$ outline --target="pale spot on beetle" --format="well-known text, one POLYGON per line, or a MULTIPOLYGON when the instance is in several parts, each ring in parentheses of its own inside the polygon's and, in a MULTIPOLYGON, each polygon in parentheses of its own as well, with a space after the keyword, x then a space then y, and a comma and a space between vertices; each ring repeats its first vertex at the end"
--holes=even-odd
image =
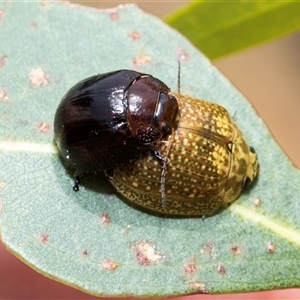
POLYGON ((43 122, 38 125, 38 130, 43 133, 45 133, 49 131, 50 129, 50 124, 46 122, 43 122))
POLYGON ((145 189, 149 191, 150 189, 151 191, 151 187, 149 186, 144 187, 147 188, 145 189))
POLYGON ((187 264, 184 265, 184 271, 186 275, 193 275, 198 269, 196 264, 196 260, 194 256, 193 258, 189 260, 187 264))
POLYGON ((150 62, 151 62, 152 58, 149 56, 143 55, 145 56, 140 56, 133 58, 132 62, 133 64, 136 68, 140 68, 143 64, 150 62))
POLYGON ((49 83, 49 79, 48 75, 44 72, 42 68, 38 67, 39 68, 31 69, 31 70, 29 74, 29 77, 31 85, 34 88, 36 88, 48 85, 49 83))
POLYGON ((41 235, 40 233, 39 239, 41 243, 46 244, 48 243, 50 239, 48 234, 46 233, 42 233, 41 235))
POLYGON ((6 91, 3 89, 1 89, 0 92, 0 101, 7 102, 11 102, 11 100, 8 95, 6 91))
POLYGON ((217 273, 221 275, 225 275, 226 274, 226 270, 224 266, 219 263, 217 267, 217 273))
POLYGON ((137 182, 132 182, 132 186, 137 187, 139 186, 137 182))
POLYGON ((134 41, 141 39, 140 38, 140 34, 136 31, 134 31, 128 34, 128 36, 134 41))
POLYGON ((139 265, 143 266, 147 266, 153 263, 158 262, 164 259, 165 259, 165 255, 156 252, 155 250, 155 246, 147 241, 144 240, 140 242, 132 245, 131 249, 135 251, 136 257, 137 260, 139 265))
POLYGON ((189 287, 195 291, 199 292, 197 293, 201 293, 205 294, 208 293, 205 288, 205 284, 202 282, 198 281, 194 281, 192 282, 188 282, 189 287))
POLYGON ((3 66, 4 68, 4 66, 8 60, 8 57, 5 55, 1 57, 0 60, 0 70, 3 66))
POLYGON ((101 224, 105 226, 108 226, 110 223, 110 218, 109 214, 103 213, 102 212, 100 219, 101 224))
POLYGON ((183 139, 183 145, 187 147, 189 146, 189 140, 187 139, 183 139))
POLYGON ((186 60, 185 61, 189 59, 189 55, 185 49, 181 47, 180 46, 177 50, 177 53, 178 59, 182 60, 186 60))
POLYGON ((275 246, 270 242, 268 242, 267 246, 268 252, 272 254, 272 252, 273 254, 275 250, 275 246))
POLYGON ((102 267, 102 268, 109 271, 113 271, 118 268, 119 264, 116 262, 112 260, 105 260, 104 262, 103 260, 102 267))

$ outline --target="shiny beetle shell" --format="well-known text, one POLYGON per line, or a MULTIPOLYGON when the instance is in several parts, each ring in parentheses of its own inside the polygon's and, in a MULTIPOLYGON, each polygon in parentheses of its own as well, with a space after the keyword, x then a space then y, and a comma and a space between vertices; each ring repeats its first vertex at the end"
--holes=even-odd
POLYGON ((114 169, 112 176, 108 176, 109 180, 122 195, 132 202, 151 211, 165 215, 186 216, 208 216, 214 214, 221 206, 225 207, 239 196, 243 189, 248 188, 257 176, 259 168, 256 154, 253 148, 248 146, 241 132, 227 112, 222 106, 212 103, 182 95, 172 94, 178 99, 180 118, 178 126, 167 139, 158 141, 155 145, 161 156, 165 158, 164 165, 154 157, 145 153, 140 159, 128 164, 121 165, 114 169))
MULTIPOLYGON (((76 176, 86 173, 103 171, 113 169, 121 164, 136 160, 142 151, 155 151, 153 144, 171 133, 177 123, 178 105, 176 98, 170 94, 170 89, 161 81, 149 75, 130 70, 121 70, 94 76, 81 81, 68 91, 57 108, 54 124, 55 139, 63 160, 71 167, 76 169, 76 176)), ((78 182, 75 181, 74 189, 78 191, 78 182)))

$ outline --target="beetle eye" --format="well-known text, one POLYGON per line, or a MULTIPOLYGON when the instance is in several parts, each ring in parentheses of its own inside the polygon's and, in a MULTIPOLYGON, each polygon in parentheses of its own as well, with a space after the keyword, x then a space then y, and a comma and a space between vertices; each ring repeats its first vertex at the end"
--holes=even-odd
POLYGON ((251 146, 250 145, 250 150, 252 153, 256 153, 255 149, 251 146))
POLYGON ((252 180, 248 177, 245 177, 243 185, 242 190, 248 190, 246 189, 250 188, 251 184, 252 184, 252 180))
POLYGON ((172 130, 171 127, 167 122, 163 122, 161 130, 162 131, 162 135, 165 136, 171 134, 172 130))
POLYGON ((169 99, 172 100, 172 101, 177 103, 177 101, 176 97, 175 97, 171 95, 169 95, 169 99))

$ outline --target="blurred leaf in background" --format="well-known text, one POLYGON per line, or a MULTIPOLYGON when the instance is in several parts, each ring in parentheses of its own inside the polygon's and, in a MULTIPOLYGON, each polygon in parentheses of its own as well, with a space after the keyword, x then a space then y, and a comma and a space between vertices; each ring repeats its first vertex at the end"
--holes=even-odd
POLYGON ((166 22, 187 37, 200 50, 211 59, 216 59, 256 45, 262 43, 267 42, 299 30, 300 26, 300 1, 230 1, 226 2, 212 1, 194 1, 184 6, 164 18, 166 22))

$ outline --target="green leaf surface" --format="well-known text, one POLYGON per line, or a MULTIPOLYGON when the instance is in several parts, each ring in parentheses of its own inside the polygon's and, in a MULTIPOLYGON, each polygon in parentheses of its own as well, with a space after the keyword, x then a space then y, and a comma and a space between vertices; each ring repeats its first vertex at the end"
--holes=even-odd
POLYGON ((262 43, 272 40, 291 33, 300 29, 300 1, 229 1, 221 3, 218 1, 202 1, 200 0, 189 4, 166 16, 165 21, 184 35, 197 47, 212 60, 244 49, 262 43))
POLYGON ((108 11, 100 11, 63 3, 14 3, 0 2, 0 62, 0 226, 2 239, 6 246, 21 259, 45 275, 95 295, 118 296, 166 296, 193 293, 225 293, 253 291, 300 286, 300 222, 299 215, 300 175, 276 144, 264 124, 247 101, 215 67, 185 39, 158 19, 141 11, 134 5, 108 11), (83 178, 80 193, 72 192, 73 172, 63 166, 53 142, 53 121, 56 108, 65 92, 73 85, 87 76, 124 68, 131 68, 155 75, 176 91, 178 55, 182 58, 181 73, 181 92, 219 103, 226 107, 239 125, 250 145, 254 145, 259 157, 261 172, 257 185, 248 193, 243 195, 229 208, 210 218, 172 219, 155 217, 132 208, 125 203, 101 175, 90 175, 83 178), (260 198, 261 206, 253 205, 256 198, 260 198))

